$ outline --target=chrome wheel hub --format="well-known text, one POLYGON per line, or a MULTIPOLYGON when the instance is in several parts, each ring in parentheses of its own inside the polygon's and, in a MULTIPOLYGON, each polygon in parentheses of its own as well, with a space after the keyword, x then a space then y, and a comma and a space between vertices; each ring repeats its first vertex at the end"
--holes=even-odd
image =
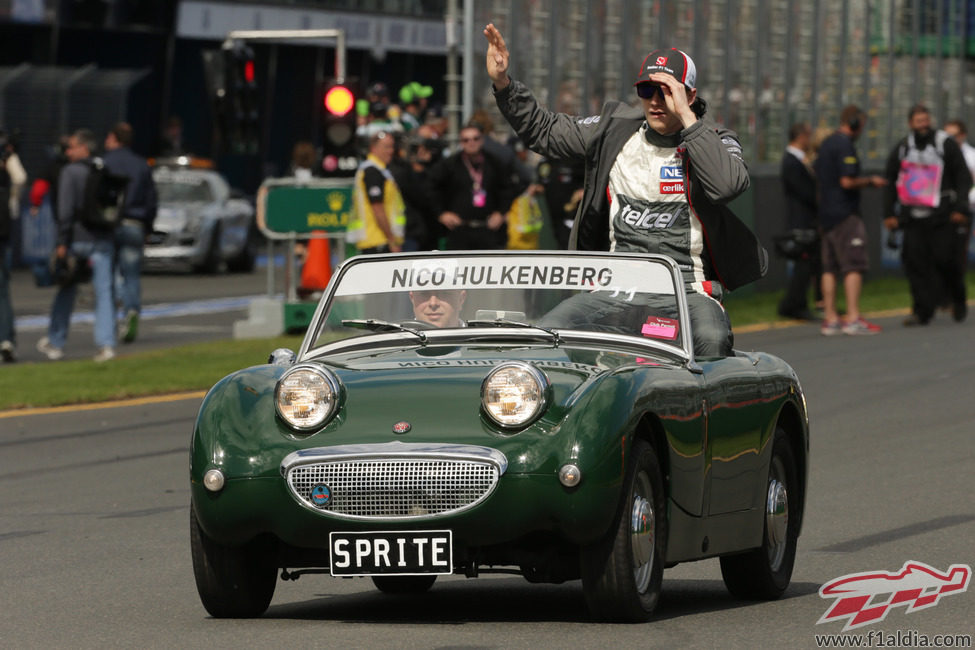
POLYGON ((633 558, 634 576, 636 588, 639 593, 644 593, 649 586, 653 565, 655 541, 655 521, 652 503, 647 499, 639 494, 634 494, 633 504, 631 512, 631 546, 633 558))
POLYGON ((769 482, 766 504, 766 528, 770 567, 774 570, 778 569, 784 555, 787 543, 788 527, 788 499, 786 486, 776 478, 772 478, 769 482))

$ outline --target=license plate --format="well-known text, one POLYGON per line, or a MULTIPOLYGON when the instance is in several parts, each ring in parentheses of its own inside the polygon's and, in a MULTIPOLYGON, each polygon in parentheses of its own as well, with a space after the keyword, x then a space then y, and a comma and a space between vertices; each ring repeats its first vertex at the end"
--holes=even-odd
POLYGON ((334 532, 329 535, 330 571, 333 576, 399 575, 452 574, 452 561, 452 531, 447 530, 431 531, 365 532, 334 532))

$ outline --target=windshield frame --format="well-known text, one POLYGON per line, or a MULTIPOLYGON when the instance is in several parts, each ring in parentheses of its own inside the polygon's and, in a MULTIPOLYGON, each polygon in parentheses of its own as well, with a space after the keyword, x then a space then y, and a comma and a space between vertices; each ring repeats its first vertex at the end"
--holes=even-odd
POLYGON ((567 343, 596 344, 636 351, 661 353, 689 364, 694 364, 693 338, 682 274, 676 262, 665 255, 554 250, 516 251, 512 250, 440 251, 359 255, 349 258, 337 267, 317 306, 298 352, 297 361, 324 358, 331 354, 387 347, 411 347, 443 343, 455 345, 465 343, 484 344, 490 341, 506 342, 529 341, 556 346, 567 343), (682 330, 681 345, 677 346, 642 336, 572 329, 554 328, 558 334, 554 341, 551 335, 535 327, 516 327, 500 325, 424 330, 427 340, 422 341, 409 332, 381 332, 315 345, 326 321, 326 316, 344 275, 357 265, 391 261, 481 258, 502 257, 507 264, 541 258, 624 259, 664 265, 672 281, 682 330))

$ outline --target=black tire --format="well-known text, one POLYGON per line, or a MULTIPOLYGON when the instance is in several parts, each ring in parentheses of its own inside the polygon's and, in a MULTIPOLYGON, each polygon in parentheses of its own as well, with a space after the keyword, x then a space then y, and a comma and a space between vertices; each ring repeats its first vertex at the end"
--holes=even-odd
POLYGON ((206 255, 203 261, 196 267, 196 271, 206 274, 215 274, 219 272, 221 263, 221 230, 220 225, 218 222, 213 229, 210 241, 208 243, 208 247, 206 255))
POLYGON ((260 616, 267 610, 275 590, 277 568, 273 559, 273 549, 257 541, 238 547, 221 545, 205 535, 191 507, 190 531, 193 569, 199 595, 204 608, 215 618, 250 618, 260 616))
POLYGON ((253 271, 256 265, 256 260, 260 243, 260 236, 255 227, 250 228, 243 248, 239 254, 227 261, 227 270, 232 273, 249 273, 253 271))
POLYGON ((388 594, 417 594, 424 593, 432 587, 436 580, 437 575, 420 575, 418 576, 372 576, 372 580, 375 586, 381 591, 388 594))
POLYGON ((794 454, 783 429, 777 427, 774 437, 764 504, 766 512, 763 518, 762 546, 740 554, 720 557, 720 561, 723 580, 731 594, 739 598, 753 600, 768 600, 780 598, 790 583, 796 554, 800 517, 799 506, 801 497, 794 454))
POLYGON ((658 602, 661 589, 668 529, 663 478, 655 451, 647 442, 637 438, 634 442, 624 482, 621 501, 614 522, 603 540, 582 550, 581 567, 584 594, 591 615, 597 620, 607 622, 644 622, 649 620, 658 602), (639 535, 644 541, 640 548, 634 549, 634 539, 639 535))

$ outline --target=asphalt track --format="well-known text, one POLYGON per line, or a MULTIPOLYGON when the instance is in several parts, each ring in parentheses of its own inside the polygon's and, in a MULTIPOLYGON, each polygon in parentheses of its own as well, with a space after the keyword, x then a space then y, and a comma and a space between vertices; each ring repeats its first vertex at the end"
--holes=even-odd
MULTIPOLYGON (((119 355, 176 345, 187 342, 230 338, 234 321, 246 319, 251 298, 268 295, 268 279, 264 266, 250 273, 202 275, 174 274, 150 274, 143 276, 143 309, 137 340, 131 344, 119 344, 116 350, 119 355)), ((17 338, 17 358, 21 361, 47 361, 35 348, 37 341, 46 334, 49 312, 55 293, 55 288, 37 288, 29 271, 20 269, 12 273, 11 288, 17 338)), ((64 349, 66 359, 91 358, 98 351, 93 341, 93 296, 91 284, 80 285, 67 343, 64 349)), ((271 293, 279 297, 285 293, 284 271, 279 265, 273 278, 271 293)))
MULTIPOLYGON (((442 580, 424 597, 389 597, 376 592, 369 581, 307 576, 296 582, 281 583, 266 617, 249 621, 210 620, 197 599, 189 556, 187 445, 201 396, 196 394, 89 407, 0 414, 0 643, 8 648, 201 647, 361 647, 420 648, 597 647, 608 643, 640 647, 816 647, 816 634, 840 634, 842 623, 816 623, 833 602, 819 596, 820 586, 842 575, 871 571, 896 572, 908 561, 919 561, 943 572, 952 564, 975 565, 975 508, 971 496, 975 472, 973 323, 956 324, 941 316, 927 328, 902 329, 894 317, 879 319, 886 331, 877 336, 823 338, 812 324, 738 334, 737 348, 766 350, 790 361, 803 380, 812 426, 812 456, 808 508, 793 581, 783 600, 757 603, 738 601, 726 594, 716 560, 678 566, 666 572, 662 599, 653 623, 634 626, 599 626, 588 621, 579 583, 534 586, 514 576, 442 580)), ((884 620, 852 632, 866 634, 974 634, 975 587, 943 598, 934 606, 908 613, 904 606, 892 607, 884 620)), ((213 278, 237 287, 242 297, 262 292, 259 273, 249 288, 240 277, 213 278)), ((205 317, 222 338, 236 314, 205 317)), ((79 325, 78 354, 86 354, 87 335, 79 325)), ((132 346, 156 344, 153 333, 132 346)))

